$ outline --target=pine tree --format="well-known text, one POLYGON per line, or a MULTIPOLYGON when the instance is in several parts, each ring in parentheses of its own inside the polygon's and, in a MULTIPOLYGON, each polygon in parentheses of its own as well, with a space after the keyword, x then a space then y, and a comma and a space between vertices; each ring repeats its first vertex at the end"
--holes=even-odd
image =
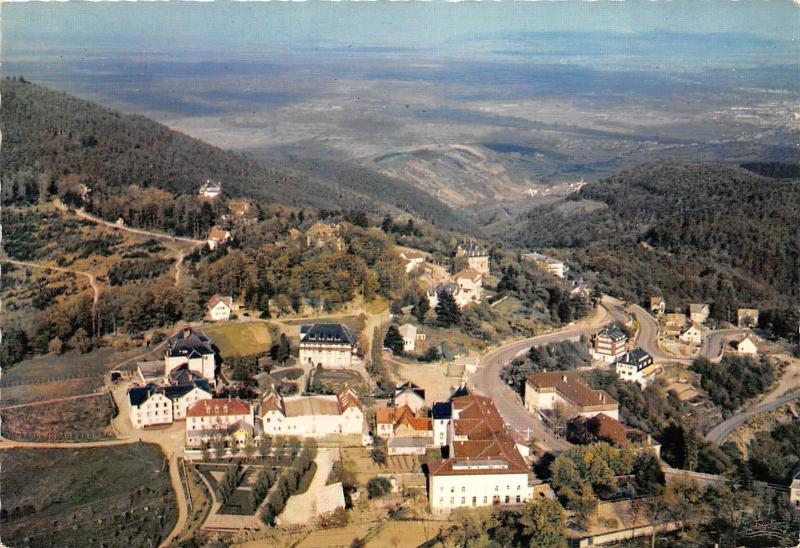
POLYGON ((438 302, 435 309, 437 318, 436 319, 436 324, 442 327, 448 327, 460 324, 462 317, 461 311, 452 294, 446 291, 441 291, 438 296, 438 302))
POLYGON ((419 298, 413 309, 412 308, 412 313, 417 319, 420 324, 424 324, 426 314, 430 309, 430 304, 426 295, 422 294, 419 298))
POLYGON ((388 329, 383 342, 383 346, 392 350, 395 355, 401 355, 404 351, 404 340, 396 325, 391 325, 388 329))

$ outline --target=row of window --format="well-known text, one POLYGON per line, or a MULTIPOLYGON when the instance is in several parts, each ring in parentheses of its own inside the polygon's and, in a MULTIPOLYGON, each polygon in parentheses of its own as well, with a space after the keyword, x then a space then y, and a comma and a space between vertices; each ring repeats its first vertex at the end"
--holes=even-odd
MULTIPOLYGON (((467 502, 467 497, 460 497, 460 506, 466 506, 467 502)), ((501 500, 500 496, 494 496, 492 502, 494 504, 500 504, 501 500)), ((507 494, 503 500, 505 504, 511 504, 511 497, 507 494)), ((471 499, 471 505, 476 507, 478 497, 474 496, 471 499)), ((450 497, 449 502, 451 506, 456 504, 456 497, 450 497)), ((484 505, 488 504, 488 496, 482 496, 482 504, 484 505)), ((517 504, 521 503, 521 496, 517 494, 514 500, 517 504)), ((440 497, 440 504, 445 505, 445 497, 440 497)))
MULTIPOLYGON (((450 489, 450 493, 455 493, 456 491, 456 487, 451 485, 450 489)), ((466 492, 466 486, 461 486, 461 491, 462 493, 466 492)), ((494 490, 496 491, 496 492, 500 490, 500 486, 496 485, 494 490)), ((506 490, 508 491, 512 490, 510 485, 506 485, 506 490)), ((517 491, 521 491, 521 485, 517 485, 517 491)), ((444 491, 444 486, 440 486, 440 491, 444 491)))

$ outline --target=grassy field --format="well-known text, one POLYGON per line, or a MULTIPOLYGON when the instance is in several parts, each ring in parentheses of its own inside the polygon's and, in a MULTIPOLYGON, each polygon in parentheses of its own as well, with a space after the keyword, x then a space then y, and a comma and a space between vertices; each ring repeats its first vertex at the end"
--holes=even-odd
POLYGON ((86 398, 29 406, 1 411, 2 419, 2 435, 7 438, 20 441, 90 441, 114 438, 110 423, 116 412, 108 395, 99 395, 86 398))
POLYGON ((341 448, 341 456, 344 469, 354 474, 357 482, 363 484, 378 474, 397 473, 414 473, 422 471, 419 459, 414 455, 407 455, 387 456, 385 465, 379 465, 372 460, 366 448, 349 447, 341 448))
POLYGON ((140 443, 102 448, 80 449, 11 449, 2 451, 3 466, 0 472, 0 481, 3 486, 3 511, 2 530, 4 543, 9 546, 68 547, 104 546, 109 547, 155 546, 169 533, 178 516, 162 452, 156 447, 140 443))
POLYGON ((262 354, 269 350, 272 341, 268 324, 263 322, 253 322, 251 323, 235 323, 211 326, 204 329, 205 332, 218 347, 223 358, 242 357, 262 354))

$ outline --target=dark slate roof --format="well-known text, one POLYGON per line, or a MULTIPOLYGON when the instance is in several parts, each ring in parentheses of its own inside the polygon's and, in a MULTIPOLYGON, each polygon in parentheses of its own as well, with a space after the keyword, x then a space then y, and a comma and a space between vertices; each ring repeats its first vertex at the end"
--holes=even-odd
POLYGON ((450 419, 452 416, 452 406, 451 402, 438 402, 433 404, 431 412, 432 419, 450 419))
POLYGON ((598 336, 602 335, 610 338, 616 342, 627 340, 627 336, 622 330, 617 327, 613 327, 609 328, 602 329, 598 334, 598 336))
POLYGON ((143 387, 134 387, 129 389, 128 394, 129 401, 131 406, 138 406, 144 403, 153 395, 159 393, 164 395, 170 399, 176 399, 183 396, 195 388, 198 388, 210 394, 211 390, 207 380, 201 379, 190 383, 174 386, 159 386, 151 383, 143 387))
POLYGON ((183 385, 190 384, 195 380, 204 378, 199 373, 189 370, 188 364, 185 363, 174 368, 169 374, 169 382, 175 385, 183 385))
POLYGON ((440 346, 442 355, 446 361, 450 361, 454 360, 454 355, 452 350, 450 346, 446 341, 442 341, 440 346))
POLYGON ((338 344, 352 346, 355 341, 353 334, 346 325, 340 324, 329 324, 322 323, 311 326, 301 326, 302 337, 299 343, 314 343, 323 342, 331 344, 338 344))
POLYGON ((205 334, 200 331, 195 331, 187 327, 170 340, 168 348, 165 353, 169 356, 183 356, 192 357, 210 354, 214 353, 211 342, 205 334))
POLYGON ((452 395, 451 394, 451 399, 471 395, 471 392, 467 386, 463 385, 462 385, 454 391, 452 395))
POLYGON ((422 388, 410 382, 407 382, 397 386, 394 392, 395 398, 405 392, 409 391, 414 393, 424 400, 425 396, 425 390, 422 388))
POLYGON ((652 364, 653 362, 652 356, 641 348, 637 348, 623 355, 618 361, 625 364, 637 366, 637 369, 640 370, 652 364))

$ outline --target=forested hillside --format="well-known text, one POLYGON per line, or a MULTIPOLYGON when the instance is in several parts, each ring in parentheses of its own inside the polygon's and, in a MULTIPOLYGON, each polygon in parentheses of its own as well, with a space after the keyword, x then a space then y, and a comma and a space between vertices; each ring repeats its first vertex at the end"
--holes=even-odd
POLYGON ((638 300, 663 293, 670 309, 683 307, 690 301, 714 302, 712 313, 719 319, 727 319, 737 306, 751 305, 784 310, 800 301, 800 181, 769 179, 741 169, 715 166, 688 166, 663 161, 638 167, 585 187, 565 200, 535 209, 521 219, 521 224, 513 228, 512 240, 521 245, 532 248, 565 248, 565 253, 582 265, 598 272, 602 290, 638 300))
POLYGON ((6 79, 0 82, 3 146, 0 174, 4 181, 3 196, 5 202, 34 201, 42 189, 56 184, 65 177, 81 177, 83 181, 120 189, 132 185, 160 188, 175 195, 194 195, 201 183, 208 178, 223 181, 225 194, 230 197, 243 196, 295 207, 358 209, 373 213, 402 210, 444 227, 464 229, 462 225, 450 209, 437 199, 409 184, 363 168, 348 169, 338 163, 334 173, 327 173, 325 165, 300 164, 295 168, 290 161, 265 159, 257 160, 220 149, 179 133, 141 116, 121 114, 80 99, 23 81, 6 79))

